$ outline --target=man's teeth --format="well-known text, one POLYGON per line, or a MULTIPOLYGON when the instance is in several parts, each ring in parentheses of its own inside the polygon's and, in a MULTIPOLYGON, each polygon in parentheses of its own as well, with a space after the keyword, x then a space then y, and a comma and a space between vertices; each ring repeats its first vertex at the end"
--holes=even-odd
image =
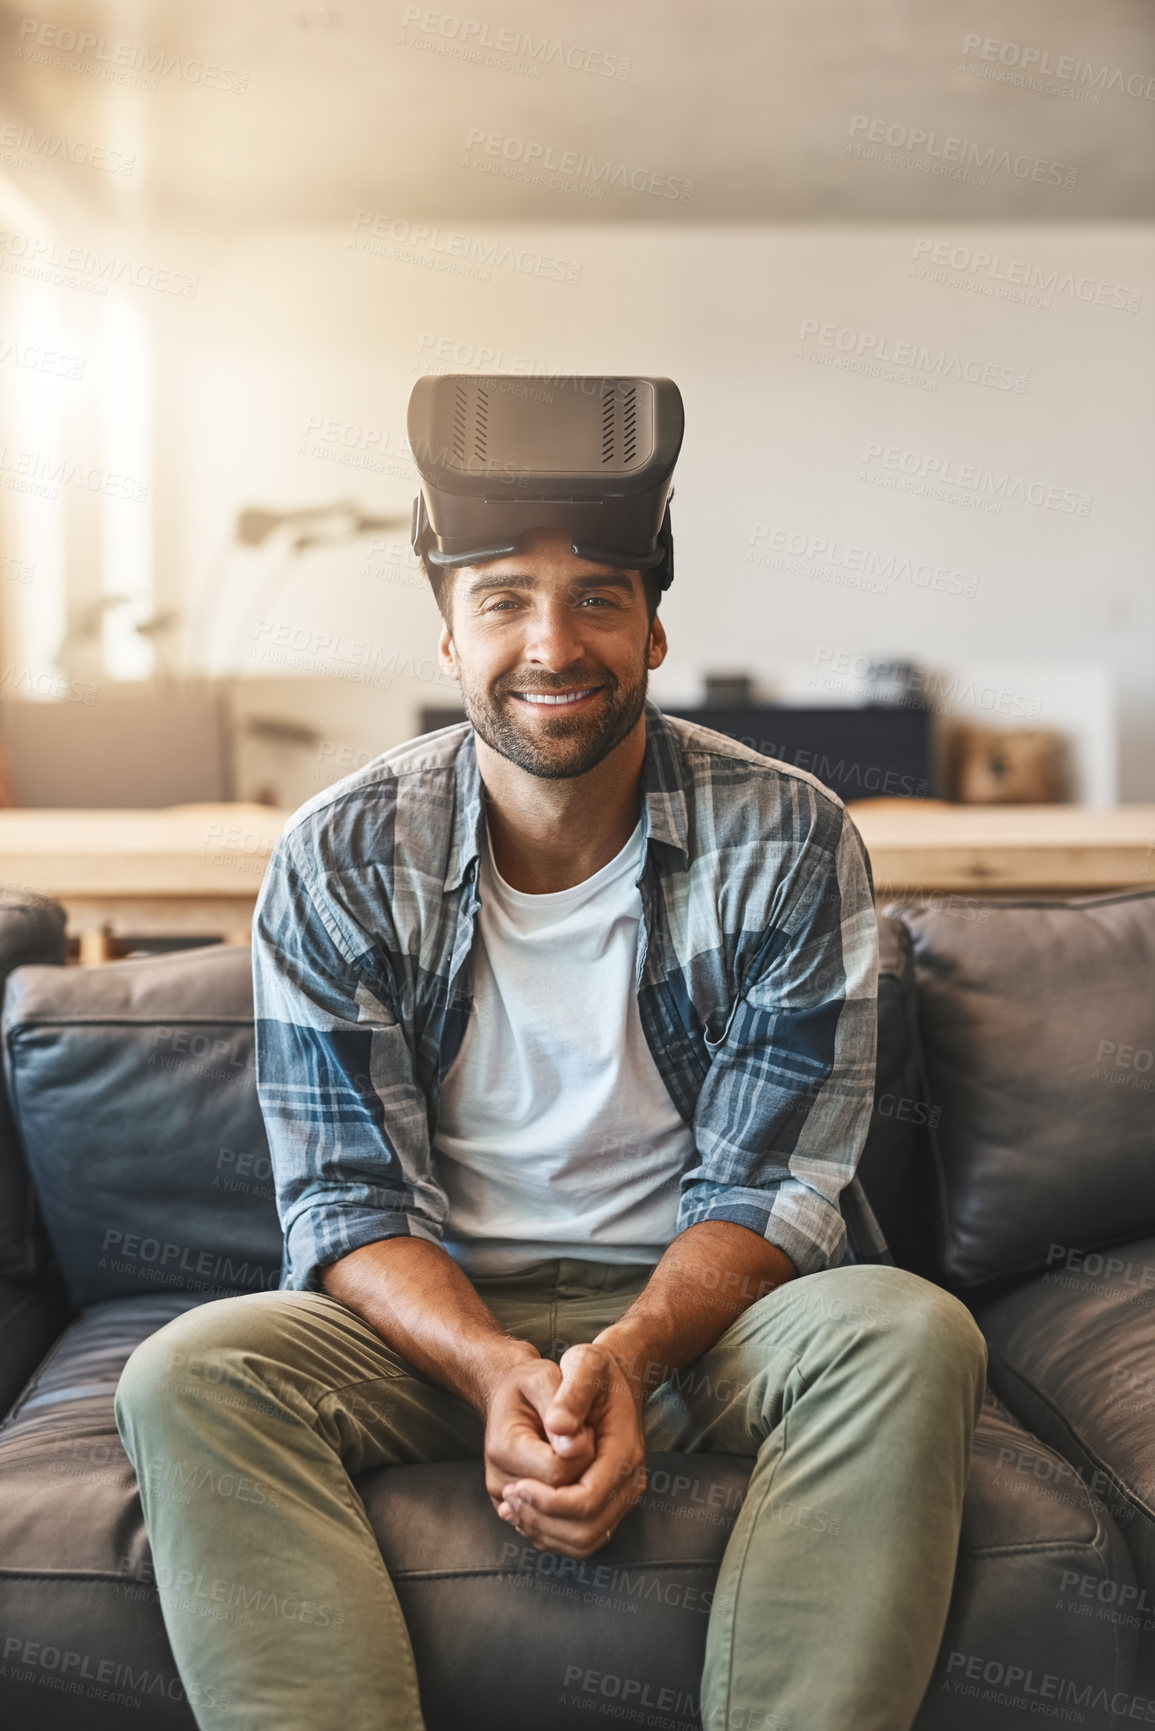
POLYGON ((537 704, 555 705, 562 705, 576 701, 590 693, 594 688, 589 688, 585 690, 568 694, 550 695, 544 694, 516 693, 522 700, 537 704))

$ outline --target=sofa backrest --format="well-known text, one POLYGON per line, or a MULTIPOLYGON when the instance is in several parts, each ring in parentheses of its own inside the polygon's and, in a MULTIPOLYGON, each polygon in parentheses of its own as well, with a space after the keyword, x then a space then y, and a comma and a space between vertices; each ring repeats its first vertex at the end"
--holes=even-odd
POLYGON ((910 934, 916 964, 925 1096, 934 1105, 930 1131, 940 1278, 961 1290, 982 1288, 1047 1268, 1076 1267, 1113 1244, 1155 1232, 1155 892, 1154 888, 1062 902, 968 903, 937 908, 893 907, 910 934))
POLYGON ((268 1150, 254 1083, 251 964, 248 946, 214 946, 90 968, 23 967, 9 982, 3 1013, 4 1064, 21 1140, 70 1297, 77 1306, 145 1292, 198 1291, 209 1297, 278 1286, 282 1244, 268 1150))
MULTIPOLYGON (((0 1281, 27 1282, 36 1276, 49 1259, 49 1246, 20 1149, 6 1092, 0 1087, 0 1281)), ((21 888, 10 886, 0 891, 0 993, 13 968, 40 962, 61 969, 66 960, 66 915, 62 905, 21 888)))
MULTIPOLYGON (((77 1306, 143 1292, 191 1290, 209 1295, 276 1287, 280 1276, 281 1238, 270 1159, 255 1089, 250 951, 247 946, 219 946, 84 969, 22 968, 10 982, 3 1013, 4 1060, 22 1142, 70 1295, 77 1306)), ((879 1078, 871 1131, 860 1169, 869 1197, 898 1256, 916 1266, 925 1246, 918 1176, 928 1158, 919 1137, 926 1109, 918 1094, 913 958, 904 927, 884 920, 881 930, 879 1078)))

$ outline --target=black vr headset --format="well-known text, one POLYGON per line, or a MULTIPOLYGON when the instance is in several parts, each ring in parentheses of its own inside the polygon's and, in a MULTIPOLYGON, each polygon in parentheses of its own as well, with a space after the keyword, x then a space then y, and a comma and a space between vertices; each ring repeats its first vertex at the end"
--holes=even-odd
POLYGON ((530 531, 549 527, 569 534, 574 555, 601 563, 655 573, 663 592, 673 581, 673 545, 667 500, 684 430, 683 403, 676 384, 666 378, 568 376, 547 378, 515 375, 425 375, 415 383, 408 407, 408 439, 423 486, 414 504, 411 539, 415 552, 433 567, 452 568, 516 553, 530 531))

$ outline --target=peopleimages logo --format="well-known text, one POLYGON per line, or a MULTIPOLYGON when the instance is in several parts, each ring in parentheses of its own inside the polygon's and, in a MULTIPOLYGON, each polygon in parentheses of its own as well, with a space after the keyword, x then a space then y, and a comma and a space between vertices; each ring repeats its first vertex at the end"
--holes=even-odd
POLYGON ((787 554, 806 575, 825 571, 831 576, 865 580, 848 582, 848 587, 865 587, 887 595, 889 581, 905 582, 914 587, 973 598, 978 588, 978 576, 945 566, 910 559, 894 553, 786 527, 756 523, 751 529, 745 563, 777 569, 794 569, 779 556, 787 554))
POLYGON ((6 445, 0 447, 0 484, 15 483, 14 490, 39 492, 40 496, 56 499, 60 485, 77 487, 87 491, 138 503, 147 502, 150 483, 117 472, 52 457, 48 454, 25 449, 11 455, 6 445))
MULTIPOLYGON (((978 708, 993 713, 1038 719, 1042 712, 1042 699, 988 684, 977 686, 974 681, 928 669, 917 669, 912 673, 908 693, 897 706, 925 708, 944 714, 953 714, 964 708, 978 708)), ((848 650, 836 650, 831 646, 819 645, 815 657, 815 671, 808 682, 830 689, 860 692, 864 681, 870 677, 873 664, 869 655, 848 650)))
POLYGON ((0 335, 0 364, 9 364, 26 370, 75 381, 83 380, 86 364, 85 360, 77 356, 14 340, 8 340, 0 335))
POLYGON ((164 269, 132 258, 103 253, 87 247, 66 246, 49 237, 28 235, 15 231, 0 230, 0 270, 100 295, 106 295, 110 285, 125 284, 188 298, 196 298, 200 279, 164 269))
POLYGON ((1026 389, 1030 376, 1022 370, 999 365, 909 340, 896 340, 886 335, 806 318, 801 322, 799 337, 803 343, 813 341, 839 354, 878 363, 904 367, 930 375, 935 386, 939 377, 1022 394, 1026 389))
POLYGON ((134 1670, 130 1664, 17 1636, 8 1636, 4 1642, 2 1663, 14 1680, 21 1682, 48 1682, 73 1694, 139 1709, 145 1696, 226 1708, 232 1703, 231 1692, 212 1686, 184 1685, 179 1677, 145 1669, 134 1670))
POLYGON ((66 138, 50 132, 38 133, 30 125, 16 122, 0 123, 0 158, 11 166, 32 168, 36 172, 42 172, 44 161, 59 160, 128 177, 134 174, 136 155, 104 145, 66 138))
POLYGON ((974 179, 976 184, 985 185, 987 173, 1006 173, 1018 178, 1072 189, 1077 184, 1078 167, 1033 157, 1023 151, 1013 154, 1009 150, 882 119, 856 114, 850 118, 848 152, 883 161, 898 160, 898 164, 935 172, 954 171, 954 177, 974 179), (884 147, 904 154, 898 159, 881 155, 876 147, 884 147))
POLYGON ((1055 1702, 1111 1715, 1116 1718, 1155 1723, 1155 1700, 1121 1691, 1111 1692, 1102 1684, 1078 1681, 1056 1674, 1037 1671, 1032 1667, 954 1650, 948 1656, 945 1685, 962 1696, 989 1700, 993 1704, 1014 1706, 1036 1712, 1045 1711, 1040 1703, 1055 1702))
POLYGON ((1103 64, 1098 66, 1074 56, 1061 55, 1053 58, 1050 50, 968 32, 963 41, 963 58, 973 57, 1030 75, 1028 82, 1031 88, 1039 88, 1034 79, 1052 78, 1075 87, 1092 87, 1096 92, 1111 91, 1147 100, 1155 100, 1155 76, 1136 72, 1129 73, 1103 64))
POLYGON ((996 510, 1004 499, 1085 517, 1090 514, 1094 496, 1040 481, 1029 481, 1023 476, 993 470, 973 463, 961 464, 950 458, 868 440, 861 459, 866 465, 879 464, 877 472, 867 468, 864 478, 884 480, 886 471, 935 487, 955 489, 958 494, 971 494, 991 502, 996 510))
POLYGON ((347 244, 354 251, 489 282, 492 267, 511 269, 516 274, 577 285, 581 276, 581 264, 527 247, 457 231, 444 231, 439 227, 392 217, 362 209, 355 212, 352 223, 353 235, 347 244))
POLYGON ((555 150, 554 145, 473 127, 467 132, 465 165, 496 172, 515 167, 533 181, 580 191, 584 196, 602 198, 606 187, 616 187, 683 202, 693 202, 694 181, 589 155, 574 149, 555 150), (489 164, 481 157, 497 158, 489 164))
POLYGON ((21 20, 15 57, 155 92, 158 77, 174 76, 181 81, 236 94, 246 91, 248 73, 209 62, 182 59, 179 54, 68 27, 27 17, 21 20))
POLYGON ((574 71, 621 80, 628 80, 633 62, 628 58, 548 37, 534 38, 529 32, 505 26, 491 27, 489 22, 407 4, 402 17, 403 31, 413 27, 414 38, 401 37, 402 45, 422 46, 444 53, 456 50, 455 57, 539 77, 542 65, 555 65, 574 71), (421 44, 419 33, 431 40, 421 44))
POLYGON ((922 237, 915 241, 911 257, 916 261, 908 273, 924 279, 950 283, 945 272, 955 272, 956 286, 974 286, 976 291, 1001 298, 1024 298, 1032 293, 1040 297, 1038 304, 1050 305, 1048 297, 1061 295, 1090 304, 1136 313, 1141 305, 1142 291, 1056 267, 1046 267, 960 244, 922 237))

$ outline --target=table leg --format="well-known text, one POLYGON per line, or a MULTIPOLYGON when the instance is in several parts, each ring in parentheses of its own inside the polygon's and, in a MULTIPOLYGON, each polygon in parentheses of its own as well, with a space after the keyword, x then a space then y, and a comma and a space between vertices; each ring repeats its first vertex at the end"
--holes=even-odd
POLYGON ((83 928, 79 935, 79 961, 81 966, 94 966, 103 964, 110 959, 110 949, 109 934, 106 927, 83 928))

